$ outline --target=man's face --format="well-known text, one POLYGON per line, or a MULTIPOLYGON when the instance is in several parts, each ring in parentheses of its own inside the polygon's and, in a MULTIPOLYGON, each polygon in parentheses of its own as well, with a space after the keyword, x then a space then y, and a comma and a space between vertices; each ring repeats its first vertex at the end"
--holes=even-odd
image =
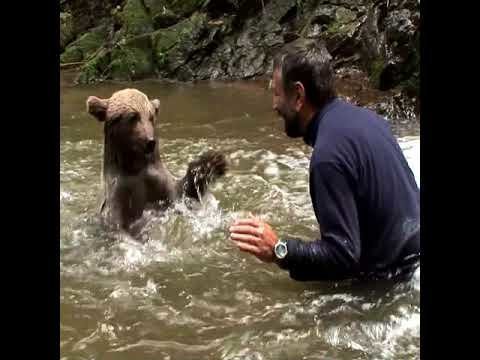
POLYGON ((273 73, 272 85, 273 95, 273 110, 284 119, 285 133, 290 137, 295 138, 303 136, 299 114, 299 113, 295 108, 294 98, 293 93, 291 96, 287 96, 283 87, 280 70, 276 69, 273 73))

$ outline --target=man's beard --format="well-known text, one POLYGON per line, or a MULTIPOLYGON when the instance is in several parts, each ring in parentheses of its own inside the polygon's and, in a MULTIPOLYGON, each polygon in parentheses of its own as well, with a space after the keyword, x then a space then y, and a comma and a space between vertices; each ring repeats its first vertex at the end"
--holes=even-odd
POLYGON ((293 110, 289 111, 288 110, 279 112, 280 116, 284 119, 284 124, 286 135, 291 138, 297 138, 303 136, 303 132, 300 120, 299 113, 293 110))

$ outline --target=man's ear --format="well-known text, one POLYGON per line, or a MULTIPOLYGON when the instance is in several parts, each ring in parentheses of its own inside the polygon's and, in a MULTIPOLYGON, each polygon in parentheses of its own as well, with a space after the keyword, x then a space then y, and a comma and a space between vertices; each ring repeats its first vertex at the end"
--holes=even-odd
POLYGON ((108 106, 108 100, 106 99, 101 99, 97 97, 93 96, 88 97, 86 104, 87 106, 87 112, 93 116, 99 121, 101 122, 105 121, 106 117, 106 114, 108 106))
POLYGON ((306 101, 306 98, 305 89, 302 83, 298 81, 294 83, 294 96, 295 102, 294 104, 296 111, 300 111, 300 110, 304 105, 306 101))
POLYGON ((151 103, 155 110, 155 115, 159 115, 158 114, 160 110, 160 100, 156 99, 153 99, 151 102, 151 103))

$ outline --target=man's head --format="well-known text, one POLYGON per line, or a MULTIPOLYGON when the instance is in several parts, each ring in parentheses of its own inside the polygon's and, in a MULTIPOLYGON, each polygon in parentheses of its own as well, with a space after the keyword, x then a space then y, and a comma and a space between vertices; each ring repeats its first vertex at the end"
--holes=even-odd
POLYGON ((286 134, 290 137, 299 137, 304 136, 308 123, 316 111, 320 109, 330 100, 335 97, 334 80, 334 73, 330 62, 331 57, 322 43, 302 39, 286 46, 274 59, 272 84, 273 90, 273 109, 284 119, 286 134))

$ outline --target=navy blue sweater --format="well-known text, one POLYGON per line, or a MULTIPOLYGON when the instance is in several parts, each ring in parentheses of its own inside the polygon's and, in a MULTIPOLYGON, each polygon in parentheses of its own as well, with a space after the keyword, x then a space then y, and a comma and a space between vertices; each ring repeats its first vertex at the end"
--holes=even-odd
POLYGON ((283 269, 288 269, 292 278, 298 280, 338 280, 360 277, 364 274, 374 274, 395 269, 408 255, 420 253, 420 201, 419 190, 413 174, 399 145, 391 132, 387 121, 370 110, 355 106, 336 98, 321 109, 310 123, 304 141, 313 147, 309 175, 311 200, 321 233, 321 238, 313 241, 304 241, 296 239, 287 239, 288 254, 279 264, 283 269))

